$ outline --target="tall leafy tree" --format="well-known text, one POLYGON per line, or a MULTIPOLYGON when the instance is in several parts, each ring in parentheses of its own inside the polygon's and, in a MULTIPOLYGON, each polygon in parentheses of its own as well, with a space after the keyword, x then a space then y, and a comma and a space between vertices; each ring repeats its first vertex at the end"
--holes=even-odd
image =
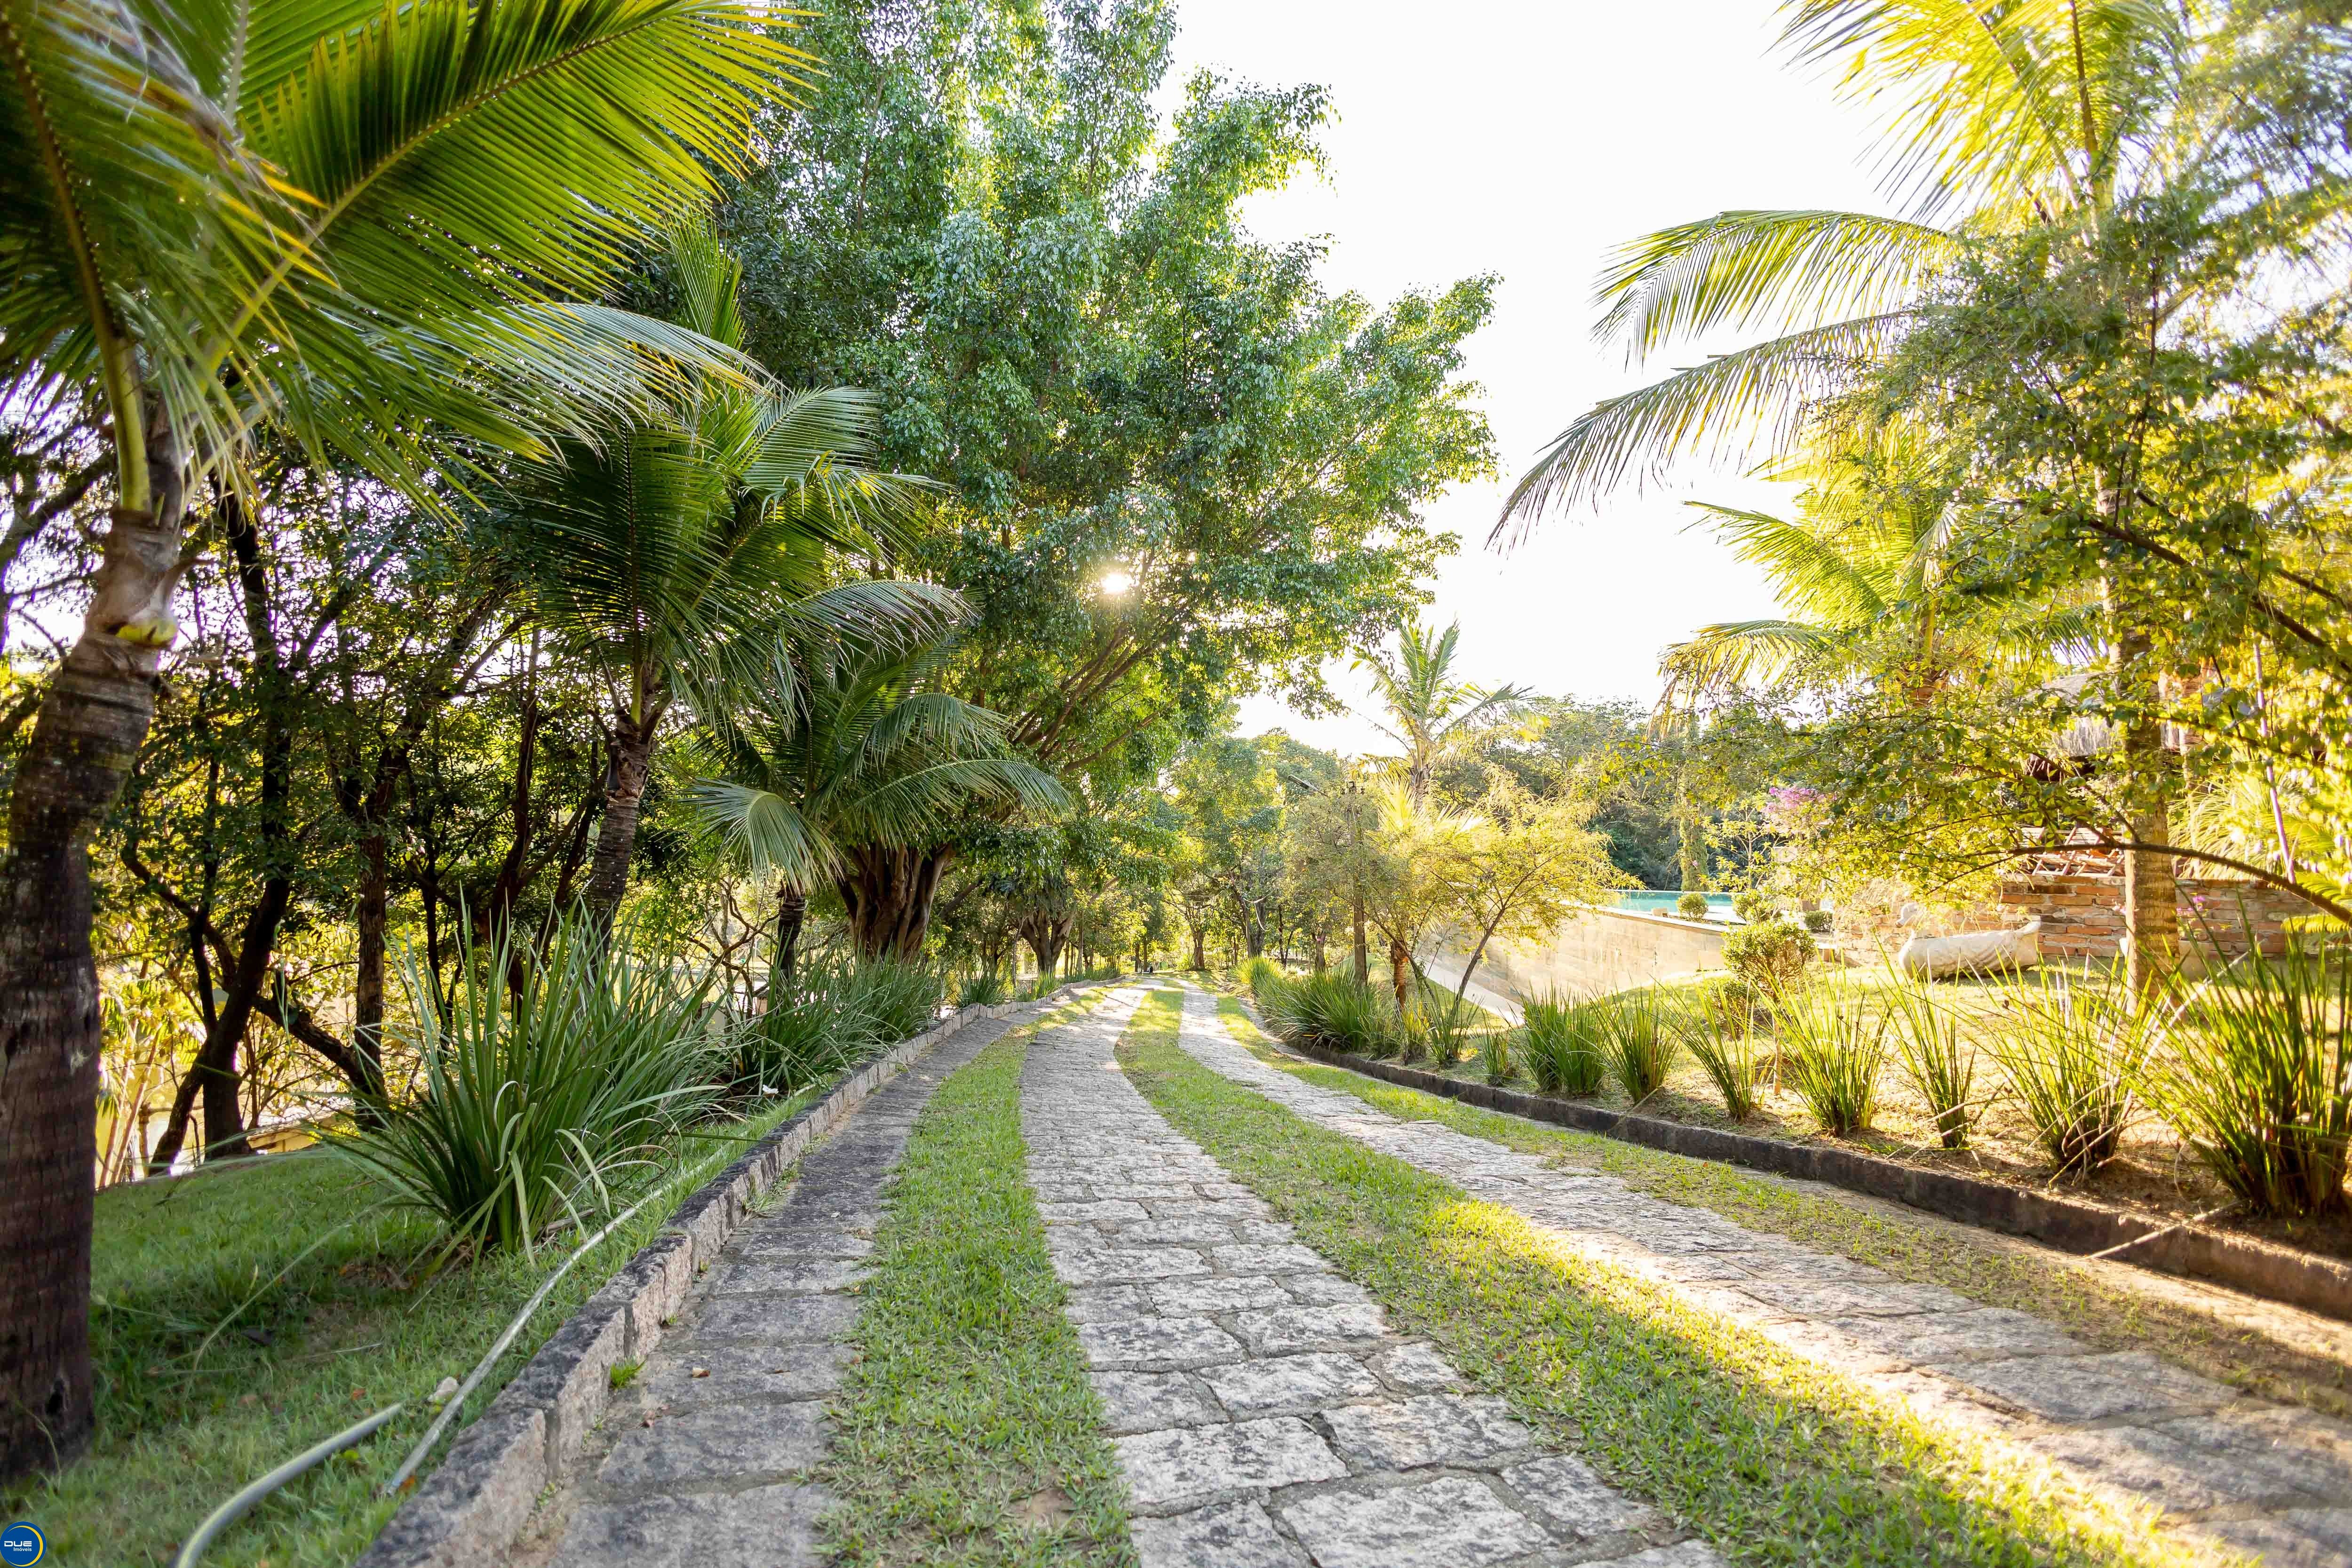
MULTIPOLYGON (((1460 374, 1462 343, 1487 317, 1490 279, 1375 306, 1318 287, 1315 246, 1264 244, 1239 223, 1240 202, 1312 163, 1327 105, 1317 89, 1268 90, 1198 79, 1155 146, 1173 16, 1160 0, 1060 5, 1045 19, 1026 6, 929 7, 882 0, 838 7, 820 28, 835 75, 783 136, 791 175, 745 184, 727 217, 747 262, 747 342, 787 375, 868 384, 887 398, 887 462, 937 477, 951 489, 915 557, 973 606, 952 689, 1006 718, 1015 743, 1064 779, 1149 780, 1187 742, 1213 732, 1236 689, 1265 683, 1322 704, 1321 662, 1377 635, 1419 602, 1416 582, 1449 542, 1423 521, 1426 501, 1490 462, 1486 427, 1460 374)), ((893 898, 914 930, 956 844, 909 858, 893 898)))
POLYGON ((452 431, 512 447, 646 397, 646 342, 699 353, 681 337, 591 306, 636 239, 706 198, 714 172, 740 166, 753 111, 803 60, 766 11, 730 0, 437 0, 382 10, 269 0, 253 5, 129 4, 100 13, 66 0, 21 0, 0 13, 9 85, 0 98, 0 374, 12 398, 83 402, 103 409, 113 476, 110 520, 83 626, 47 691, 13 784, 0 910, 0 1244, 27 1281, 0 1304, 0 1477, 58 1463, 82 1449, 94 1420, 87 1340, 91 1155, 100 1045, 86 844, 132 766, 152 714, 153 675, 176 630, 172 597, 186 560, 187 511, 211 475, 239 488, 238 456, 265 425, 413 483, 436 466, 432 435, 452 431))

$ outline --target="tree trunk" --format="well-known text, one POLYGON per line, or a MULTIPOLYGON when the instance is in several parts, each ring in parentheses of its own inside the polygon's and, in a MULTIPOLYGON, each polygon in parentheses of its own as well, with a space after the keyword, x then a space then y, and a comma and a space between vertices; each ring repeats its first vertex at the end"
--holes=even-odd
POLYGON ((887 848, 864 844, 848 851, 849 871, 835 883, 847 906, 852 937, 859 954, 866 959, 890 958, 911 962, 919 958, 940 879, 956 853, 950 847, 925 850, 887 848))
POLYGON ((1675 812, 1680 879, 1683 890, 1703 890, 1706 880, 1706 858, 1702 837, 1689 798, 1687 785, 1677 771, 1675 812))
MULTIPOLYGON (((2135 595, 2121 574, 2110 572, 2102 586, 2115 629, 2115 664, 2119 689, 2132 717, 2123 734, 2122 755, 2130 838, 2139 844, 2164 845, 2169 841, 2166 795, 2170 763, 2163 744, 2163 725, 2157 710, 2157 675, 2153 668, 2153 641, 2135 595)), ((2152 1004, 2179 954, 2177 893, 2172 856, 2164 850, 2124 850, 2126 983, 2137 1005, 2152 1004)), ((2111 515, 2116 504, 2113 491, 2102 489, 2101 509, 2111 515)))
POLYGON ((1366 908, 1360 881, 1353 886, 1352 910, 1352 952, 1355 982, 1360 986, 1369 986, 1369 949, 1366 908))
POLYGON ((178 451, 158 416, 148 438, 152 510, 114 510, 82 632, 53 679, 18 765, 9 806, 7 853, 0 864, 0 1247, 11 1281, 0 1297, 0 1482, 70 1461, 87 1447, 95 1426, 89 1331, 97 1097, 100 1083, 100 1008, 92 951, 89 839, 117 799, 149 729, 160 653, 174 631, 170 607, 178 579, 184 499, 178 451))
POLYGON ((776 1005, 784 996, 779 986, 789 988, 796 974, 797 949, 804 922, 807 899, 805 890, 790 881, 779 885, 776 942, 770 979, 770 1005, 776 1005))
POLYGON ((626 889, 643 797, 648 779, 659 714, 650 710, 643 720, 622 715, 614 720, 603 810, 585 898, 591 914, 600 931, 610 931, 626 889))
POLYGON ((1205 955, 1205 928, 1197 925, 1192 928, 1192 952, 1191 967, 1194 972, 1205 972, 1208 967, 1205 955))
POLYGON ((1391 972, 1392 986, 1398 1006, 1401 1012, 1409 1005, 1409 989, 1412 959, 1410 952, 1400 939, 1391 935, 1389 955, 1391 972))
POLYGON ((388 841, 380 827, 361 842, 362 869, 356 910, 357 945, 357 973, 354 984, 352 1050, 367 1083, 353 1086, 363 1100, 371 1096, 380 1097, 383 1089, 382 1037, 384 1013, 389 889, 388 841))

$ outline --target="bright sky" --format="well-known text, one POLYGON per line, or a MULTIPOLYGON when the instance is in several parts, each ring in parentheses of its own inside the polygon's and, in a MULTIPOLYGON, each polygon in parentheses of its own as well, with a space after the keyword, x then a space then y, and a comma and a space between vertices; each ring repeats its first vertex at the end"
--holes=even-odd
MULTIPOLYGON (((1705 531, 1686 532, 1685 498, 1772 505, 1773 488, 1693 465, 1663 489, 1622 491, 1600 511, 1555 516, 1530 544, 1506 557, 1482 548, 1508 483, 1569 420, 1601 398, 1703 356, 1695 350, 1640 371, 1591 342, 1591 282, 1608 249, 1643 232, 1734 207, 1883 207, 1869 176, 1869 122, 1832 100, 1828 82, 1772 55, 1773 0, 1559 1, 1548 5, 1464 0, 1438 10, 1369 0, 1179 0, 1178 81, 1201 66, 1265 84, 1318 81, 1331 89, 1339 121, 1327 133, 1331 177, 1255 201, 1251 226, 1267 239, 1328 236, 1327 282, 1383 300, 1408 287, 1435 289, 1478 270, 1502 277, 1494 322, 1469 345, 1469 372, 1484 384, 1505 479, 1456 489, 1432 514, 1465 542, 1435 582, 1435 617, 1461 620, 1465 673, 1487 685, 1517 681, 1555 696, 1655 698, 1657 650, 1705 623, 1773 614, 1770 592, 1705 531)), ((1304 721, 1273 699, 1244 704, 1244 733, 1281 726, 1313 742, 1356 753, 1386 746, 1361 720, 1304 721)), ((1342 669, 1340 689, 1359 697, 1361 682, 1342 669)))

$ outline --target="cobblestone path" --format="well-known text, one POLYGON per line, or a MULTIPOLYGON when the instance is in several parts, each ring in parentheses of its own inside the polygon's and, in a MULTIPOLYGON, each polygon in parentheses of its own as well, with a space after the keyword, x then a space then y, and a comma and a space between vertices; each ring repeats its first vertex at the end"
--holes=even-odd
POLYGON ((510 1563, 585 1568, 795 1568, 819 1563, 814 1525, 834 1500, 824 1489, 793 1479, 824 1456, 830 1438, 825 1401, 839 1386, 846 1352, 842 1344, 858 1312, 857 1287, 882 1215, 881 1193, 919 1113, 942 1079, 1024 1018, 971 1025, 870 1097, 833 1137, 805 1157, 782 1199, 741 1226, 718 1263, 696 1285, 677 1321, 588 1442, 570 1484, 543 1504, 510 1563))
POLYGON ((2096 1353, 2042 1320, 2011 1310, 1986 1308, 1939 1286, 1898 1283, 1876 1269, 1641 1194, 1611 1176, 1564 1170, 1429 1121, 1398 1121, 1344 1092, 1318 1088, 1260 1062, 1230 1037, 1209 994, 1187 987, 1181 1044, 1196 1060, 1313 1121, 1457 1184, 1477 1198, 1509 1207, 1582 1254, 1628 1270, 1906 1405, 1920 1416, 2024 1446, 2114 1496, 2162 1507, 2183 1528, 2262 1557, 2268 1568, 2336 1568, 2352 1562, 2352 1427, 2308 1411, 2252 1398, 2139 1352, 2096 1353))
POLYGON ((1269 1209, 1161 1118, 1116 1067, 1112 1049, 1142 995, 1134 988, 1115 994, 1087 1020, 1041 1035, 1030 1047, 1022 1088, 1030 1176, 1130 1490, 1133 1537, 1146 1568, 1460 1568, 1577 1562, 1639 1568, 1715 1568, 1720 1560, 1699 1542, 1672 1543, 1664 1520, 1607 1487, 1573 1456, 1544 1450, 1496 1398, 1466 1396, 1454 1369, 1430 1347, 1392 1332, 1380 1308, 1272 1218, 1269 1209))

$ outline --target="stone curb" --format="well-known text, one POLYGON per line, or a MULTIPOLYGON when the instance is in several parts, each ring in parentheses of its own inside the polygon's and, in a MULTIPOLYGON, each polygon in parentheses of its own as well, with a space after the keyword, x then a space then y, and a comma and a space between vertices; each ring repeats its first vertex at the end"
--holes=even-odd
POLYGON ((507 1548, 520 1533, 543 1489, 562 1474, 605 1409, 615 1363, 646 1359, 702 1268, 714 1261, 755 1201, 790 1170, 803 1152, 897 1074, 969 1024, 1060 1004, 1085 986, 1073 983, 1034 1001, 964 1007, 935 1027, 899 1044, 781 1125, 683 1202, 663 1231, 618 1271, 546 1341, 386 1523, 354 1568, 474 1568, 507 1548))
POLYGON ((2026 1237, 2082 1256, 2148 1238, 2116 1259, 2170 1274, 2203 1279, 2337 1319, 2352 1321, 2352 1266, 2246 1237, 2172 1226, 2074 1198, 2040 1193, 1827 1145, 1784 1142, 1448 1078, 1435 1073, 1315 1047, 1283 1044, 1289 1053, 1482 1108, 1603 1135, 1693 1158, 1745 1165, 1894 1201, 1965 1223, 2026 1237))

